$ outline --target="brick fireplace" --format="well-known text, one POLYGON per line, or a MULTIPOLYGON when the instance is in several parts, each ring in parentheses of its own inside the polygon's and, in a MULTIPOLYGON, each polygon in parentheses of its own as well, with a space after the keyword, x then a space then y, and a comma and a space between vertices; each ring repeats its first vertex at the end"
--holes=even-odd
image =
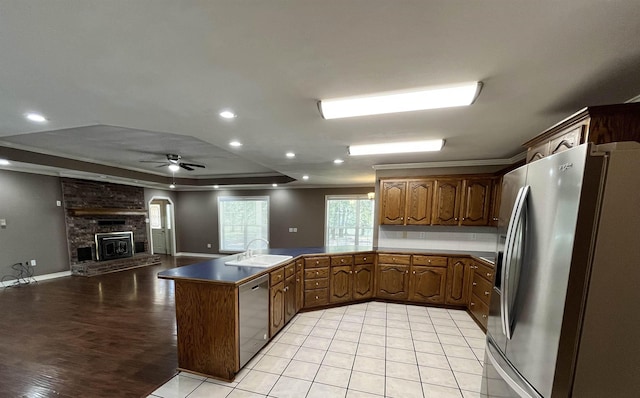
POLYGON ((73 275, 94 275, 129 268, 159 263, 161 257, 150 255, 146 220, 147 216, 143 188, 117 184, 67 178, 61 179, 65 214, 67 238, 71 270, 73 275), (101 249, 98 237, 113 237, 116 232, 127 235, 128 244, 123 240, 117 243, 112 239, 107 239, 105 245, 101 249), (109 253, 107 259, 99 255, 101 250, 109 253))

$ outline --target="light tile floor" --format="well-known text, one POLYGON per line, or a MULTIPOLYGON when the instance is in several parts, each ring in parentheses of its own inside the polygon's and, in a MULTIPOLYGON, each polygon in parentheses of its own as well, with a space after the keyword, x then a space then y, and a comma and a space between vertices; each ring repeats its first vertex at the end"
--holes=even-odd
POLYGON ((431 398, 478 398, 480 390, 485 339, 485 335, 465 311, 376 302, 370 302, 298 314, 277 336, 240 371, 234 382, 228 383, 181 372, 148 397, 178 398, 215 397, 242 398, 274 397, 283 398, 364 398, 368 397, 431 398))

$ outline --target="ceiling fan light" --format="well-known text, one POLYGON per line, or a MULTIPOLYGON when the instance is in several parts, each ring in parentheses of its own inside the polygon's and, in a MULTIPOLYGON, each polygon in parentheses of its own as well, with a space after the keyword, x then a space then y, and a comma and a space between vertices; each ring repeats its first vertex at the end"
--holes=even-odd
POLYGON ((384 143, 378 144, 352 145, 348 147, 348 149, 350 156, 371 155, 383 154, 406 153, 419 152, 440 151, 444 144, 444 139, 436 139, 434 140, 417 141, 407 142, 384 143))
POLYGON ((482 82, 470 82, 444 86, 437 86, 417 89, 379 93, 368 95, 324 100, 320 100, 318 104, 320 112, 324 119, 330 119, 413 111, 471 105, 477 97, 482 86, 482 82))
POLYGON ((168 165, 169 170, 174 171, 172 172, 178 171, 180 170, 180 166, 177 164, 176 164, 173 163, 168 165))

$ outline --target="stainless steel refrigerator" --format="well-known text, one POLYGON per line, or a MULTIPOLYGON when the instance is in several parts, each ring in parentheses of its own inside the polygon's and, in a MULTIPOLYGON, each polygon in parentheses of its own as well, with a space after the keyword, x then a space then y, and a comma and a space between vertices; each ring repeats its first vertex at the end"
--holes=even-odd
POLYGON ((640 397, 640 220, 640 144, 634 142, 599 145, 585 144, 522 166, 504 176, 499 226, 499 243, 496 267, 496 279, 490 305, 481 397, 515 397, 640 397))

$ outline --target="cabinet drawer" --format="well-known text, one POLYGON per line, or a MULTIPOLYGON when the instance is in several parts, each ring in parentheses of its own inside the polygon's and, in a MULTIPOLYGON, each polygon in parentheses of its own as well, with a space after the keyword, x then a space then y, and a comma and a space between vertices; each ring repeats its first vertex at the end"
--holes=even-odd
POLYGON ((331 256, 331 261, 330 261, 332 266, 349 265, 353 264, 353 256, 349 255, 342 255, 340 256, 331 256))
POLYGON ((329 257, 308 257, 310 258, 305 258, 305 268, 323 267, 327 267, 330 265, 330 261, 329 257))
POLYGON ((570 149, 580 144, 583 126, 578 127, 552 140, 550 143, 549 153, 552 154, 558 153, 568 149, 570 149))
POLYGON ((487 280, 476 275, 473 280, 472 285, 472 293, 476 296, 487 305, 488 305, 490 301, 490 297, 493 287, 487 280))
POLYGON ((305 298, 304 302, 306 307, 312 307, 326 305, 328 304, 328 289, 315 289, 313 290, 305 291, 305 298))
POLYGON ((318 279, 314 279, 306 280, 305 283, 305 290, 311 290, 316 289, 327 288, 329 284, 328 281, 330 280, 327 278, 322 278, 318 279))
POLYGON ((435 256, 417 255, 413 255, 413 264, 416 265, 436 266, 447 267, 447 257, 435 256))
POLYGON ((280 269, 275 270, 270 273, 270 286, 273 286, 280 282, 284 280, 284 267, 278 268, 280 269))
POLYGON ((285 265, 284 269, 285 271, 285 278, 287 278, 291 276, 295 273, 296 266, 295 263, 292 263, 285 265))
POLYGON ((295 262, 296 266, 296 272, 302 272, 302 271, 304 264, 304 260, 300 259, 295 262))
POLYGON ((488 266, 478 262, 474 262, 475 266, 475 270, 474 275, 476 275, 480 276, 485 279, 492 285, 493 285, 494 277, 494 269, 488 266))
POLYGON ((328 278, 329 274, 329 270, 328 266, 323 268, 317 268, 305 269, 304 274, 304 276, 305 280, 310 279, 324 278, 328 278))
POLYGON ((373 253, 365 253, 363 254, 358 254, 354 255, 354 264, 358 265, 361 264, 372 264, 374 258, 373 253))
POLYGON ((378 254, 378 264, 395 264, 410 265, 411 261, 411 255, 395 254, 378 254))
POLYGON ((485 329, 486 330, 489 311, 488 305, 484 303, 481 299, 472 293, 471 298, 469 305, 469 309, 472 314, 485 329))

